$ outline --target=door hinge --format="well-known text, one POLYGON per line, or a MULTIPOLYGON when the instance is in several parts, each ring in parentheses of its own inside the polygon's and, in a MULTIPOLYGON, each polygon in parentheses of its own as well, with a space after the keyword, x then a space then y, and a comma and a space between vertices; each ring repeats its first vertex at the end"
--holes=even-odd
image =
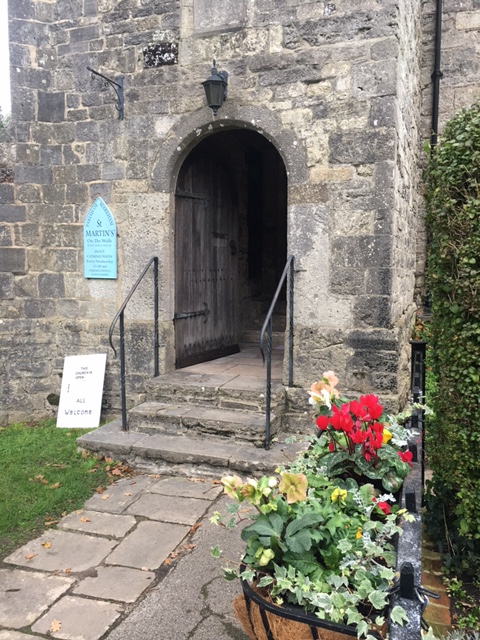
POLYGON ((174 320, 191 318, 201 316, 203 315, 205 318, 204 322, 207 322, 208 316, 211 313, 206 302, 204 302, 205 309, 196 311, 182 312, 175 313, 174 320))

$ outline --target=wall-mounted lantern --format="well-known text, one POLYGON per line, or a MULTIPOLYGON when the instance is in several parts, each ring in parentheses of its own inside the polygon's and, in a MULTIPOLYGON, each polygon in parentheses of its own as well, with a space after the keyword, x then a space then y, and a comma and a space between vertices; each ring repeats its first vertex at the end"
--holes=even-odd
POLYGON ((218 72, 216 66, 216 61, 213 59, 213 65, 210 76, 202 83, 204 87, 208 105, 212 110, 214 116, 217 115, 218 110, 223 104, 227 96, 228 74, 226 71, 222 71, 218 72))

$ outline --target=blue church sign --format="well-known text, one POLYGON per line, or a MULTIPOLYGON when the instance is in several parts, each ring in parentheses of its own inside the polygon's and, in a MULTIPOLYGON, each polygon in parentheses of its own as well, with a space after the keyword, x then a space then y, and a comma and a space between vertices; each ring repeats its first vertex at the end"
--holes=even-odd
POLYGON ((104 201, 99 196, 87 212, 83 228, 84 260, 84 278, 115 279, 117 275, 117 246, 116 225, 113 216, 104 201))

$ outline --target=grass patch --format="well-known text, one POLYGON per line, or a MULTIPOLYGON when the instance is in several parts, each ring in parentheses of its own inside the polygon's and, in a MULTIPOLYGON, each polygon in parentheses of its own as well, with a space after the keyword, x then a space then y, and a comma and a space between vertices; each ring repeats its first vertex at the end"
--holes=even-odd
POLYGON ((80 508, 98 487, 104 487, 123 474, 118 472, 112 476, 113 461, 100 461, 92 456, 83 454, 77 450, 76 440, 85 430, 56 429, 54 419, 32 424, 16 424, 0 429, 0 560, 18 547, 41 533, 46 527, 45 523, 57 521, 64 514, 80 508))

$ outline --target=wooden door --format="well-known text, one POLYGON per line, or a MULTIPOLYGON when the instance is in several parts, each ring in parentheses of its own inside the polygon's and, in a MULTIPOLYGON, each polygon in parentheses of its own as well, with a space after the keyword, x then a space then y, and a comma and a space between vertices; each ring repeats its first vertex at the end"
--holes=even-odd
POLYGON ((175 256, 175 347, 177 368, 209 360, 239 351, 237 329, 237 236, 238 220, 231 180, 226 168, 204 153, 192 153, 183 165, 178 180, 176 195, 175 256))

